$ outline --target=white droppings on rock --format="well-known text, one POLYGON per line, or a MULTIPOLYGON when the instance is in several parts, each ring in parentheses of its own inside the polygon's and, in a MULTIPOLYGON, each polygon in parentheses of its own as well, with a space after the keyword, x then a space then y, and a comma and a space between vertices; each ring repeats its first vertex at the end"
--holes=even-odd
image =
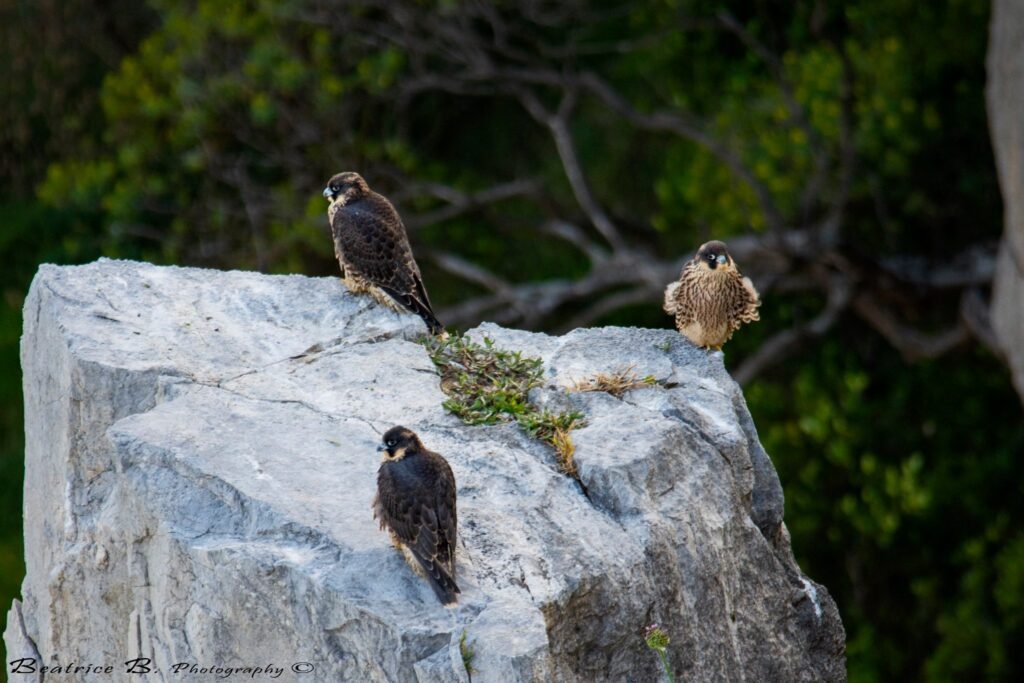
POLYGON ((814 608, 815 615, 819 620, 823 614, 822 606, 818 597, 818 592, 813 583, 801 575, 799 579, 805 593, 812 603, 814 608))

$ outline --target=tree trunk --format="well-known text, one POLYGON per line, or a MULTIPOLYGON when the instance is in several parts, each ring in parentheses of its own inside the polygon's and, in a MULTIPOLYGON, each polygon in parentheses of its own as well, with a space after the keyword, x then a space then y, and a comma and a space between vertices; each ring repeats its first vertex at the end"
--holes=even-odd
POLYGON ((1004 204, 1004 229, 993 286, 991 313, 992 326, 1012 372, 1014 384, 1019 395, 1024 401, 1024 3, 1019 0, 993 0, 987 67, 987 100, 990 131, 1004 204))

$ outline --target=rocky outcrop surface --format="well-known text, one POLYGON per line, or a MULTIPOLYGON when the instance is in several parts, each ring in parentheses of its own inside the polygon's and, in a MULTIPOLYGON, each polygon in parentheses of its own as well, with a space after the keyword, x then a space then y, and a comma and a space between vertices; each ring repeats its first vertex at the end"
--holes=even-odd
POLYGON ((588 424, 573 433, 579 482, 557 472, 552 450, 514 425, 470 427, 444 411, 436 370, 418 339, 422 322, 349 294, 337 280, 184 269, 104 260, 84 267, 41 267, 27 299, 22 347, 27 432, 25 518, 27 577, 4 634, 9 653, 37 653, 43 665, 114 664, 114 680, 213 680, 202 668, 279 666, 282 680, 466 681, 459 637, 472 648, 472 681, 657 681, 661 666, 641 638, 644 625, 658 621, 672 638, 668 653, 678 681, 800 681, 844 679, 844 634, 836 607, 824 588, 803 575, 792 556, 783 517, 782 491, 738 388, 725 371, 721 354, 699 351, 672 331, 613 328, 578 330, 561 338, 482 325, 471 336, 543 358, 546 386, 532 391, 531 401, 582 411, 588 424), (380 432, 399 422, 417 431, 429 447, 446 455, 458 481, 460 606, 445 610, 379 531, 371 514, 380 432), (616 398, 604 393, 567 393, 573 381, 626 366, 658 382, 616 398), (139 657, 150 663, 143 675, 125 675, 123 663, 139 657))

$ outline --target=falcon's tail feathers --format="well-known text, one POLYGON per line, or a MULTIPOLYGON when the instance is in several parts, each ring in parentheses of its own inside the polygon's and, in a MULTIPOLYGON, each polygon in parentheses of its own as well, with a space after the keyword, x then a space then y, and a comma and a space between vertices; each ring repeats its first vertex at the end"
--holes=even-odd
POLYGON ((429 307, 414 299, 415 304, 411 308, 423 319, 432 335, 437 336, 445 331, 443 324, 437 319, 433 312, 429 307))
POLYGON ((450 573, 439 563, 425 560, 414 553, 425 573, 431 587, 442 604, 448 608, 457 604, 457 595, 461 592, 450 573))
POLYGON ((415 297, 407 294, 402 294, 391 288, 379 285, 382 290, 407 309, 421 317, 426 324, 431 334, 436 336, 445 331, 444 327, 436 317, 429 305, 422 302, 415 297))

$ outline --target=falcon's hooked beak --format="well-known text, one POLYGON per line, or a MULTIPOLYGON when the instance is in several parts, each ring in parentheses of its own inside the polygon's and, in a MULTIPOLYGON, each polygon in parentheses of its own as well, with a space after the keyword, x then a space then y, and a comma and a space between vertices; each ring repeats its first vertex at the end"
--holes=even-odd
POLYGON ((334 194, 330 187, 329 186, 324 188, 323 192, 323 196, 328 200, 332 200, 334 196, 334 194))
POLYGON ((727 256, 723 254, 719 254, 716 259, 718 263, 722 265, 726 264, 727 260, 727 256))
POLYGON ((386 451, 388 447, 383 442, 376 447, 376 452, 381 452, 386 451))

